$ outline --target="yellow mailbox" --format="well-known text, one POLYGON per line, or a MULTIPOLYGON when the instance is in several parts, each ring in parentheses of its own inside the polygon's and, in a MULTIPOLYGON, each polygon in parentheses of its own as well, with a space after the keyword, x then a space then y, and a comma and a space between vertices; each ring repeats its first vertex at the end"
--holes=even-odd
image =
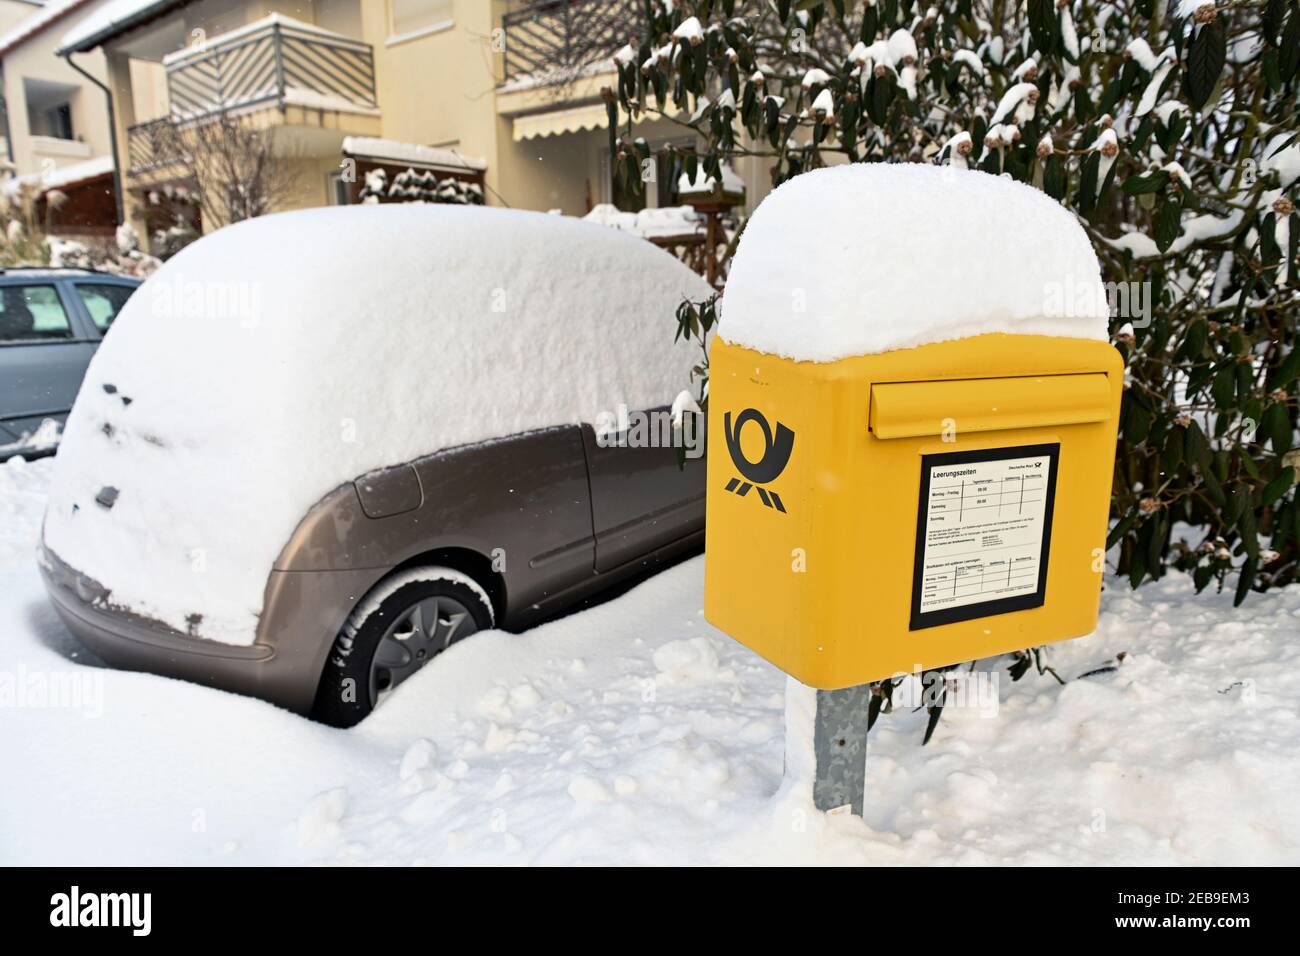
MULTIPOLYGON (((731 311, 762 307, 781 294, 761 256, 731 276, 760 286, 752 298, 727 286, 720 334, 710 350, 710 375, 705 618, 809 687, 831 690, 1088 634, 1096 627, 1123 374, 1121 356, 1100 333, 1087 337, 989 332, 825 361, 797 360, 728 341, 728 324, 745 318, 731 311)), ((814 193, 806 189, 796 212, 803 213, 814 193)), ((781 227, 783 218, 771 215, 766 228, 781 227)), ((763 227, 761 207, 748 228, 763 227)), ((811 337, 820 330, 799 315, 811 337)), ((1094 258, 1089 276, 1099 285, 1094 258)), ((1003 185, 987 186, 999 198, 1003 185)))

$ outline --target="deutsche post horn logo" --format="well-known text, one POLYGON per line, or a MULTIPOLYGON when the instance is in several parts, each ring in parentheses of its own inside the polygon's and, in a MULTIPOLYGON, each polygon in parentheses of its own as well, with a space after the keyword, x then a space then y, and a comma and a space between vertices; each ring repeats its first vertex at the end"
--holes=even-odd
POLYGON ((787 512, 778 493, 762 487, 779 478, 788 463, 793 450, 794 432, 778 421, 775 436, 765 416, 754 408, 747 408, 738 414, 733 428, 731 412, 724 414, 725 439, 733 464, 745 480, 733 476, 724 489, 744 498, 752 488, 756 490, 763 505, 783 513, 787 512), (757 462, 748 461, 741 448, 740 434, 745 425, 752 421, 762 429, 764 441, 763 453, 757 462))

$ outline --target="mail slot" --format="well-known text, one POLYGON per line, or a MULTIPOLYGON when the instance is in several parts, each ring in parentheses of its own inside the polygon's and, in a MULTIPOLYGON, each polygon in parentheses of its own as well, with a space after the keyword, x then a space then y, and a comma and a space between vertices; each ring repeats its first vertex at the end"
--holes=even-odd
POLYGON ((945 430, 945 423, 960 414, 963 432, 1005 430, 1043 425, 1062 425, 1105 421, 1111 414, 1111 393, 1105 373, 972 379, 938 382, 881 383, 871 387, 870 429, 877 438, 888 439, 941 435, 945 430))
POLYGON ((1121 356, 1103 340, 997 333, 823 362, 795 361, 719 340, 711 347, 705 611, 708 620, 805 684, 827 691, 1084 635, 1096 625, 1122 380, 1121 356))

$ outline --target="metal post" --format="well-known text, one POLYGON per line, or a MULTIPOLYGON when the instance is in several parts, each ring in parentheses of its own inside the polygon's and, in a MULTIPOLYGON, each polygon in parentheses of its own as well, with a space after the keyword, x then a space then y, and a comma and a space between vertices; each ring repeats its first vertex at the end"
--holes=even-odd
POLYGON ((797 785, 807 787, 810 783, 814 807, 824 812, 848 808, 853 815, 862 816, 865 802, 867 728, 871 690, 868 684, 832 691, 814 690, 789 677, 786 692, 786 776, 797 785))
POLYGON ((277 85, 278 103, 279 108, 282 113, 286 111, 287 107, 285 99, 287 89, 286 84, 284 56, 280 25, 278 21, 272 24, 272 38, 277 85))
POLYGON ((871 694, 869 685, 860 685, 840 690, 817 692, 814 745, 816 768, 814 783, 814 804, 820 810, 827 811, 849 805, 853 815, 862 817, 864 809, 868 736, 867 725, 871 694))

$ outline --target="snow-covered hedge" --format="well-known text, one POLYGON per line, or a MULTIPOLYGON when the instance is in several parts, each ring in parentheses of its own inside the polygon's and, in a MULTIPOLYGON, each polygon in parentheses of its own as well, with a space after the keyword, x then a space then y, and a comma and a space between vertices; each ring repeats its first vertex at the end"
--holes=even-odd
MULTIPOLYGON (((636 116, 660 116, 693 129, 703 148, 675 145, 688 175, 721 175, 723 163, 736 156, 762 156, 776 183, 834 161, 944 163, 1004 175, 1038 187, 1079 218, 1097 252, 1112 299, 1111 333, 1130 365, 1114 491, 1113 561, 1135 586, 1174 565, 1192 571, 1197 588, 1230 581, 1238 595, 1297 579, 1300 517, 1296 493, 1297 344, 1300 147, 1296 107, 1300 49, 1300 0, 942 0, 929 4, 899 0, 648 0, 649 27, 615 55, 619 83, 607 95, 615 176, 634 190, 651 147, 633 133, 636 116)), ((994 242, 1017 222, 995 215, 961 227, 971 244, 994 242)), ((934 281, 915 290, 918 301, 936 284, 957 277, 953 265, 933 261, 934 281)), ((791 241, 786 254, 796 262, 818 256, 816 243, 791 241)), ((918 208, 938 243, 948 241, 942 217, 918 208)), ((856 226, 866 236, 879 227, 864 209, 856 226)), ((687 326, 699 309, 680 315, 687 326)))

